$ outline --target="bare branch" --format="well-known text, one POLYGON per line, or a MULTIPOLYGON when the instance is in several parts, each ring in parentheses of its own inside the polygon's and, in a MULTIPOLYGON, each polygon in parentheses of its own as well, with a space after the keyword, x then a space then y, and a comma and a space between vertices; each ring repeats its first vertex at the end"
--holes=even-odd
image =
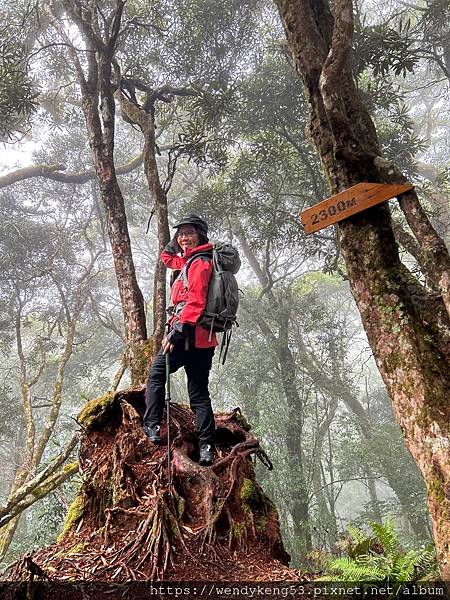
POLYGON ((190 87, 173 87, 169 85, 165 85, 161 87, 154 90, 154 93, 160 96, 170 95, 183 96, 185 97, 190 96, 198 96, 199 92, 190 87))
POLYGON ((114 18, 113 16, 111 35, 108 41, 106 49, 107 54, 111 59, 114 54, 117 41, 119 35, 121 22, 123 11, 125 4, 125 0, 117 0, 117 7, 114 13, 114 18))
POLYGON ((9 522, 26 509, 37 501, 45 497, 50 492, 59 486, 78 472, 78 461, 64 467, 52 475, 38 486, 33 488, 27 495, 12 508, 8 515, 1 519, 0 520, 0 528, 2 528, 9 522))
MULTIPOLYGON (((60 467, 64 464, 69 457, 72 451, 75 447, 78 441, 78 434, 74 434, 64 450, 44 469, 35 477, 19 488, 9 497, 6 505, 0 507, 0 519, 11 512, 12 509, 37 487, 43 483, 48 478, 60 467)), ((0 527, 3 525, 2 521, 0 521, 0 527)))
MULTIPOLYGON (((20 181, 36 177, 42 177, 64 183, 83 184, 96 178, 95 172, 91 170, 77 173, 73 172, 63 173, 59 172, 67 167, 63 164, 56 164, 54 165, 38 165, 21 168, 0 177, 0 189, 20 181)), ((116 173, 120 175, 129 173, 142 164, 143 160, 142 153, 132 158, 129 162, 119 166, 116 169, 116 173)))
POLYGON ((89 292, 89 298, 94 312, 102 326, 111 331, 112 331, 123 341, 124 337, 122 331, 116 326, 114 322, 111 318, 101 314, 98 308, 94 298, 91 292, 89 292))
POLYGON ((105 45, 102 39, 95 33, 91 23, 83 16, 82 9, 79 0, 64 0, 63 4, 65 8, 84 35, 85 39, 89 41, 95 50, 99 52, 103 52, 105 48, 105 45))
POLYGON ((127 368, 126 353, 127 352, 123 352, 120 361, 120 366, 113 379, 113 381, 111 385, 110 392, 116 392, 122 378, 127 368))
POLYGON ((269 281, 267 275, 263 270, 260 265, 255 255, 251 249, 245 236, 243 230, 236 232, 236 236, 244 252, 244 254, 249 263, 258 279, 261 286, 265 288, 269 285, 269 281))
POLYGON ((312 185, 317 199, 321 197, 323 193, 323 189, 319 189, 318 182, 319 177, 317 173, 310 162, 307 157, 307 151, 304 146, 304 145, 297 142, 288 131, 283 124, 279 132, 280 136, 286 140, 296 151, 300 157, 309 174, 309 181, 312 185))
POLYGON ((153 23, 148 23, 140 21, 138 17, 134 16, 132 19, 127 22, 121 31, 119 35, 121 36, 128 32, 131 25, 137 26, 147 30, 148 31, 152 31, 152 30, 156 31, 159 35, 164 36, 168 30, 164 29, 153 23))
POLYGON ((122 81, 131 85, 138 90, 147 94, 147 97, 145 101, 144 109, 149 112, 158 99, 167 103, 172 102, 174 96, 187 97, 191 96, 194 97, 199 95, 199 92, 188 86, 186 87, 174 87, 167 84, 155 89, 151 87, 140 79, 130 78, 122 78, 122 81))
POLYGON ((82 89, 86 87, 87 82, 85 76, 82 66, 78 57, 77 51, 75 47, 60 23, 57 18, 51 10, 49 5, 45 4, 45 9, 49 18, 50 22, 65 42, 68 48, 68 52, 77 72, 80 83, 82 89))
POLYGON ((406 8, 410 8, 416 11, 420 11, 425 12, 427 11, 427 7, 421 6, 402 0, 397 0, 400 5, 406 7, 406 8))
POLYGON ((42 46, 28 56, 26 62, 27 66, 28 66, 32 58, 34 57, 44 50, 49 48, 61 46, 66 47, 70 47, 74 48, 77 52, 81 52, 84 50, 74 47, 73 45, 66 42, 53 42, 55 43, 44 44, 46 45, 42 46))

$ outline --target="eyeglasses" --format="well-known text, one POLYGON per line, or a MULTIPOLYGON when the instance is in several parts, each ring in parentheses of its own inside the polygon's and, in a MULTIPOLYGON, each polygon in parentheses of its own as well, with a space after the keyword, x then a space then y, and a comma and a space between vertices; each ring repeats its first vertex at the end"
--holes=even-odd
POLYGON ((181 232, 177 233, 177 238, 188 237, 190 238, 195 236, 197 232, 194 230, 188 230, 181 232))

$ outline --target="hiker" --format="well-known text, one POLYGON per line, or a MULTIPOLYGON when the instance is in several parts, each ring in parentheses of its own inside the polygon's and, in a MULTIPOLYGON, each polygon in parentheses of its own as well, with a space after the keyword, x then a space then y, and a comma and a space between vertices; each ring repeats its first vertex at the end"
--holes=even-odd
MULTIPOLYGON (((195 414, 199 438, 200 450, 199 465, 211 465, 214 460, 215 434, 215 424, 208 387, 208 380, 217 339, 215 334, 197 323, 206 305, 209 284, 213 271, 212 258, 202 255, 190 262, 188 273, 188 285, 186 290, 182 276, 176 277, 171 289, 171 298, 172 306, 167 310, 171 315, 169 322, 170 330, 163 339, 162 345, 150 370, 145 395, 146 409, 143 426, 144 431, 151 441, 156 444, 160 443, 160 424, 162 419, 164 406, 164 390, 166 379, 166 353, 169 353, 170 374, 184 366, 186 372, 188 392, 191 408, 195 414)), ((213 244, 209 243, 207 235, 208 229, 207 223, 195 214, 189 214, 175 225, 176 233, 161 255, 161 259, 167 267, 180 271, 190 257, 201 252, 212 251, 213 244)))

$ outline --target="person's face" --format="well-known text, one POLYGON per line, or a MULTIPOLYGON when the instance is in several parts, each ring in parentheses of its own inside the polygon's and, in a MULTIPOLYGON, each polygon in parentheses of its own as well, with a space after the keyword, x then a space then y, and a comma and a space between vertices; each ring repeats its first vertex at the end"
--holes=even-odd
POLYGON ((179 227, 177 233, 177 242, 184 252, 189 249, 196 247, 199 243, 199 235, 193 226, 188 224, 179 227))

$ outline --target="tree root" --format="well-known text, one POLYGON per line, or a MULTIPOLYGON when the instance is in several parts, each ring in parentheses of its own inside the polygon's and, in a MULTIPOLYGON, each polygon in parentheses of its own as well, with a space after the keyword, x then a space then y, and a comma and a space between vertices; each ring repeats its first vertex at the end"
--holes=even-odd
MULTIPOLYGON (((162 445, 154 446, 143 433, 140 415, 143 411, 142 391, 131 390, 128 394, 122 391, 117 393, 108 417, 108 406, 102 409, 100 422, 93 420, 80 448, 80 461, 84 476, 84 483, 78 497, 79 509, 71 522, 66 523, 66 533, 58 543, 34 553, 33 561, 45 573, 55 579, 63 577, 90 580, 113 580, 160 579, 171 576, 203 579, 209 572, 222 579, 233 567, 233 560, 243 565, 253 551, 262 570, 269 564, 286 564, 288 559, 281 542, 277 513, 273 505, 256 483, 251 455, 261 451, 258 440, 252 435, 239 410, 216 416, 218 461, 210 467, 203 467, 196 462, 198 455, 198 440, 191 411, 183 406, 171 404, 171 449, 172 495, 167 490, 167 422, 161 426, 162 445)), ((30 569, 16 565, 13 573, 22 580, 30 569)))

